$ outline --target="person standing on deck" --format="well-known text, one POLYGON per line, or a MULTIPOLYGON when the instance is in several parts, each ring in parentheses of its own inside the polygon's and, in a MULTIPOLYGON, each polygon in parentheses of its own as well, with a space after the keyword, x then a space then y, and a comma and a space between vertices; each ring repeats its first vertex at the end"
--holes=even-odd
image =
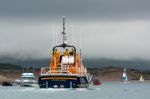
POLYGON ((74 56, 74 52, 75 53, 73 48, 72 50, 71 48, 70 55, 70 56, 74 56))
POLYGON ((69 63, 72 64, 74 63, 74 57, 75 53, 74 49, 71 49, 70 53, 68 54, 70 54, 69 57, 69 63))
POLYGON ((69 52, 67 48, 64 53, 65 56, 69 56, 69 52))
POLYGON ((69 60, 68 62, 69 56, 69 52, 67 48, 64 52, 64 55, 62 59, 63 60, 63 64, 68 64, 69 60))
POLYGON ((56 58, 56 64, 59 64, 60 56, 60 52, 56 49, 55 48, 54 55, 56 58))

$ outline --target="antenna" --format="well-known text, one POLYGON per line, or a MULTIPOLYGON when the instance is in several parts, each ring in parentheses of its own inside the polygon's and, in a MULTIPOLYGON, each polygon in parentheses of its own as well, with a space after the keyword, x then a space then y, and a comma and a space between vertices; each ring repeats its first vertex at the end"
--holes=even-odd
POLYGON ((80 57, 81 61, 80 59, 80 64, 84 64, 82 62, 82 53, 80 48, 80 57))
POLYGON ((32 66, 33 70, 32 69, 33 73, 34 75, 34 65, 32 66))
POLYGON ((52 31, 53 29, 52 34, 53 40, 52 38, 53 42, 52 46, 56 45, 54 44, 55 40, 54 41, 55 37, 54 34, 55 30, 54 29, 54 25, 52 31))
POLYGON ((24 73, 24 67, 23 65, 22 73, 24 73))
POLYGON ((67 43, 66 42, 66 38, 65 27, 65 16, 63 16, 63 33, 62 31, 63 39, 63 44, 67 43))

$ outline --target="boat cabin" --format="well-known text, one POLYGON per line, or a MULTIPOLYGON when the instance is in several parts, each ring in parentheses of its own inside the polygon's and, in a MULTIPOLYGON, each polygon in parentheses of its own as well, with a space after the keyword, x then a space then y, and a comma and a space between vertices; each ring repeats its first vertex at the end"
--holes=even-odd
POLYGON ((43 68, 41 69, 41 73, 42 75, 46 74, 50 74, 52 75, 57 74, 55 75, 59 74, 63 74, 78 75, 84 75, 86 73, 86 69, 84 67, 81 63, 80 58, 77 52, 75 47, 70 45, 68 45, 64 43, 65 44, 62 44, 58 46, 53 47, 53 51, 51 61, 50 63, 50 67, 48 68, 43 68))

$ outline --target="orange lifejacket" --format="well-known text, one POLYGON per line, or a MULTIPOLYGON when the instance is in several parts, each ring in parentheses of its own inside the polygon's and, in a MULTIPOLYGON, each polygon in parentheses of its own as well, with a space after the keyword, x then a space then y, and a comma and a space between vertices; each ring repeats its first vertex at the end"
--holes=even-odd
POLYGON ((66 56, 69 56, 69 51, 68 50, 64 52, 65 57, 66 56))

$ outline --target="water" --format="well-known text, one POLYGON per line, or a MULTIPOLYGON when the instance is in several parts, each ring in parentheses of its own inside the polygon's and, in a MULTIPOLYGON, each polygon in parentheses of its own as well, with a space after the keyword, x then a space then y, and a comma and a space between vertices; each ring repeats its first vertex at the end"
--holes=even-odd
POLYGON ((104 82, 101 86, 97 86, 93 87, 92 85, 89 89, 47 89, 31 88, 26 88, 17 86, 7 87, 0 86, 0 99, 150 99, 150 82, 138 83, 140 82, 135 82, 124 84, 123 84, 119 82, 104 82))

